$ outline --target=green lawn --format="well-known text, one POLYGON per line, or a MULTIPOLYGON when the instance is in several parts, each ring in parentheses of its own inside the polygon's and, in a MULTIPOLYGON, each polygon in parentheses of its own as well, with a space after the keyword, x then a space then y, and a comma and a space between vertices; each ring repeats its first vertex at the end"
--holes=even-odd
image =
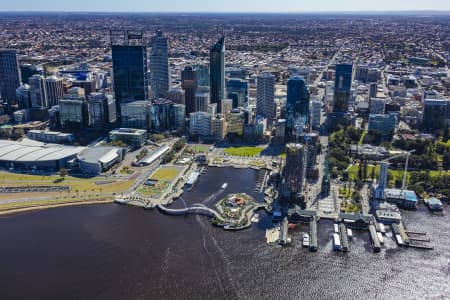
POLYGON ((187 148, 193 152, 198 153, 204 153, 208 152, 208 148, 207 146, 199 145, 192 145, 187 148))
POLYGON ((4 172, 0 172, 0 186, 42 186, 49 185, 56 186, 60 185, 65 186, 67 185, 71 187, 71 194, 79 192, 80 193, 85 192, 92 192, 92 190, 109 193, 118 192, 123 192, 132 186, 135 179, 131 178, 128 180, 113 180, 114 182, 99 185, 95 183, 106 180, 102 177, 84 178, 79 178, 70 176, 66 176, 63 181, 60 176, 56 175, 50 176, 32 175, 20 174, 4 172))
MULTIPOLYGON (((389 169, 389 173, 392 177, 394 181, 397 180, 402 180, 403 178, 403 174, 404 172, 400 170, 393 170, 389 169)), ((351 166, 348 170, 350 180, 354 180, 357 176, 358 172, 358 164, 354 164, 356 165, 351 166)), ((374 166, 368 165, 367 170, 368 179, 370 179, 371 173, 374 166)), ((379 175, 380 170, 380 166, 376 166, 375 169, 375 179, 377 179, 379 175)), ((407 176, 409 181, 409 179, 410 175, 408 171, 408 175, 407 176)))
POLYGON ((143 185, 136 191, 139 193, 144 196, 155 196, 160 195, 166 192, 167 188, 170 186, 170 182, 166 182, 162 181, 161 182, 157 182, 154 186, 149 186, 143 185))
MULTIPOLYGON (((403 177, 404 171, 400 170, 395 170, 389 169, 389 172, 393 178, 394 182, 396 180, 403 180, 403 177)), ((348 169, 349 175, 350 180, 354 180, 356 178, 358 171, 358 164, 352 166, 348 169)), ((430 177, 437 177, 446 175, 450 175, 450 170, 448 171, 435 171, 431 170, 433 171, 429 171, 430 177)), ((375 178, 377 179, 379 175, 380 170, 380 166, 376 166, 375 173, 375 178)), ((371 172, 373 168, 374 167, 369 165, 368 167, 368 171, 367 173, 369 178, 367 179, 370 179, 371 172)), ((408 171, 407 178, 408 182, 410 179, 411 173, 412 172, 408 171)))
POLYGON ((231 147, 224 150, 225 153, 230 155, 237 156, 242 156, 251 157, 260 155, 260 153, 265 149, 262 147, 257 147, 243 146, 241 147, 231 147))
POLYGON ((169 181, 169 182, 175 179, 178 175, 180 171, 181 170, 175 167, 168 167, 166 168, 161 168, 156 171, 156 172, 149 178, 153 180, 164 181, 169 181))

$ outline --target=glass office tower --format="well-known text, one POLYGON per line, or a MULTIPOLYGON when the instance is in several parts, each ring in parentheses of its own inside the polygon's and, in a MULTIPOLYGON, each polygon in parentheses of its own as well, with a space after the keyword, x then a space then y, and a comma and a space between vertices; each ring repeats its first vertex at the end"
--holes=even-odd
POLYGON ((294 76, 288 80, 287 87, 286 115, 286 136, 288 140, 292 138, 298 131, 303 129, 303 127, 309 123, 309 106, 310 98, 309 91, 304 78, 300 76, 294 76))
POLYGON ((153 40, 151 54, 150 59, 151 81, 151 85, 154 97, 155 98, 161 98, 166 97, 169 90, 169 68, 168 53, 169 49, 168 42, 167 38, 163 35, 162 31, 158 30, 153 40))
POLYGON ((224 98, 225 94, 225 37, 222 37, 210 50, 210 73, 211 103, 217 103, 218 113, 221 113, 221 102, 224 98))
POLYGON ((116 102, 118 120, 121 120, 121 103, 138 100, 148 100, 148 83, 147 48, 141 31, 136 33, 129 31, 110 31, 112 53, 113 73, 113 83, 116 102))
POLYGON ((20 72, 19 69, 16 50, 0 50, 0 98, 11 104, 17 100, 16 94, 16 90, 21 84, 20 72))
POLYGON ((333 112, 339 113, 343 113, 347 112, 348 108, 348 103, 350 99, 351 92, 352 76, 352 64, 345 63, 341 63, 336 65, 335 88, 334 95, 333 108, 333 112))

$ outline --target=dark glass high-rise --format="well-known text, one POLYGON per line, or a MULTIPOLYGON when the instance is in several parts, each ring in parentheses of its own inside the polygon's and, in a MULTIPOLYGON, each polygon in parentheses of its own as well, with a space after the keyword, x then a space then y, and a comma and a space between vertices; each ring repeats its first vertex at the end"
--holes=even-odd
POLYGON ((120 104, 124 102, 139 100, 148 100, 148 77, 147 54, 147 48, 141 31, 136 33, 129 31, 110 31, 111 40, 114 90, 116 101, 118 119, 120 120, 121 116, 120 109, 120 104))
POLYGON ((225 37, 222 37, 210 50, 210 83, 211 103, 217 103, 217 107, 218 113, 221 113, 221 102, 225 95, 225 37))
POLYGON ((333 112, 340 113, 346 113, 348 109, 348 103, 350 99, 351 88, 352 80, 352 68, 353 68, 352 64, 346 63, 341 63, 336 65, 335 86, 333 106, 333 112))
POLYGON ((286 115, 286 136, 288 139, 288 141, 296 134, 297 126, 303 126, 308 124, 309 120, 309 114, 310 96, 309 91, 304 78, 300 76, 294 76, 288 80, 287 87, 286 115))

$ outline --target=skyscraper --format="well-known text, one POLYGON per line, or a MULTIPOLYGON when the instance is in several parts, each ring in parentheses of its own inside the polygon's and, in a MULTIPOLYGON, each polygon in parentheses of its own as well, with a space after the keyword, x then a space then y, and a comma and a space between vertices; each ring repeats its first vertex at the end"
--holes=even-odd
POLYGON ((0 50, 0 99, 1 99, 11 104, 16 100, 16 89, 21 85, 20 74, 17 58, 16 50, 0 50))
POLYGON ((195 98, 194 111, 200 111, 207 112, 208 108, 208 106, 210 103, 210 92, 208 87, 200 87, 197 92, 196 91, 195 98))
POLYGON ((16 94, 18 101, 18 108, 21 109, 28 109, 32 107, 31 104, 31 98, 30 87, 28 84, 24 84, 17 88, 16 90, 16 94))
POLYGON ((306 124, 307 125, 309 122, 309 106, 310 98, 309 91, 304 78, 299 76, 294 76, 289 79, 287 85, 286 117, 286 136, 289 142, 296 134, 300 134, 306 124))
POLYGON ((197 71, 198 83, 199 86, 210 86, 210 80, 209 69, 209 65, 205 64, 198 64, 194 66, 197 71))
POLYGON ((20 66, 20 68, 21 80, 23 84, 27 84, 29 83, 28 79, 32 76, 36 74, 44 75, 44 71, 43 71, 42 67, 29 64, 24 64, 20 66))
POLYGON ((91 126, 97 129, 106 129, 109 124, 116 122, 116 109, 115 100, 112 95, 100 93, 91 93, 88 97, 89 122, 91 126))
POLYGON ((169 47, 167 38, 164 36, 162 31, 158 30, 153 40, 150 61, 151 81, 151 85, 153 93, 154 98, 159 98, 166 97, 166 95, 169 90, 169 73, 168 50, 169 47))
POLYGON ((85 95, 84 90, 78 87, 74 87, 70 89, 68 94, 64 96, 64 98, 59 100, 60 114, 60 124, 62 129, 83 129, 89 125, 89 121, 88 108, 85 95))
MULTIPOLYGON (((211 99, 211 103, 217 103, 218 109, 221 109, 221 102, 225 95, 225 37, 222 37, 210 50, 210 77, 211 99)), ((222 113, 219 110, 218 113, 222 113)))
POLYGON ((45 80, 43 76, 38 74, 35 74, 29 78, 29 79, 31 106, 35 108, 42 107, 47 107, 46 98, 47 100, 47 95, 46 91, 45 80))
POLYGON ((188 66, 181 72, 181 76, 182 88, 184 89, 185 93, 185 98, 186 114, 191 114, 189 113, 195 112, 195 99, 198 86, 197 75, 197 71, 190 66, 188 66))
POLYGON ((257 116, 261 116, 267 119, 269 125, 272 125, 273 120, 276 116, 274 97, 275 97, 275 76, 267 72, 257 77, 257 97, 256 112, 257 116))
POLYGON ((312 129, 319 129, 321 124, 321 118, 322 102, 317 100, 313 101, 312 100, 311 111, 311 115, 310 113, 311 119, 311 125, 312 129))
POLYGON ((335 87, 334 89, 333 112, 338 113, 346 113, 348 109, 348 103, 350 99, 351 88, 352 80, 352 64, 345 63, 341 63, 336 65, 335 87))
POLYGON ((284 171, 284 198, 291 203, 297 202, 297 199, 301 197, 302 187, 303 182, 304 164, 304 146, 300 144, 286 144, 286 163, 284 171))
POLYGON ((233 101, 233 108, 242 107, 247 100, 248 94, 248 85, 247 81, 237 78, 232 78, 227 81, 227 98, 232 99, 233 101))
POLYGON ((113 75, 113 82, 116 101, 118 120, 121 120, 121 103, 137 100, 148 100, 148 83, 147 50, 142 32, 120 31, 110 31, 112 53, 113 75))
POLYGON ((167 95, 167 99, 171 100, 172 101, 177 104, 181 104, 184 106, 186 102, 186 94, 184 90, 180 88, 173 88, 171 89, 170 89, 167 95))
POLYGON ((45 79, 46 101, 46 107, 49 108, 55 105, 58 105, 58 101, 63 98, 64 94, 63 80, 62 79, 55 76, 52 76, 45 79))

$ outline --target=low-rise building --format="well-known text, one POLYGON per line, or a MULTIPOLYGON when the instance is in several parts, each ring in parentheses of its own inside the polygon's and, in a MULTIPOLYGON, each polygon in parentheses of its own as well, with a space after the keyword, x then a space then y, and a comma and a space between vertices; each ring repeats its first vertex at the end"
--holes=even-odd
POLYGON ((107 171, 113 166, 123 160, 126 151, 122 148, 118 147, 100 146, 102 147, 90 147, 83 150, 77 155, 77 161, 78 161, 80 170, 84 173, 89 174, 99 174, 107 171))
POLYGON ((142 147, 145 143, 147 139, 147 132, 146 130, 130 128, 118 128, 120 129, 116 129, 109 132, 109 136, 112 141, 116 141, 119 140, 125 143, 130 146, 135 146, 142 147))
POLYGON ((32 130, 28 131, 27 136, 30 139, 35 140, 47 143, 70 143, 74 141, 74 135, 70 133, 65 133, 53 131, 39 130, 32 130))
POLYGON ((375 146, 368 144, 364 144, 362 145, 351 145, 350 148, 350 152, 353 157, 358 158, 365 158, 371 160, 379 161, 384 159, 388 157, 389 155, 389 151, 384 147, 379 146, 375 146))
POLYGON ((415 192, 414 191, 398 189, 385 189, 384 192, 385 200, 386 202, 396 204, 398 207, 408 209, 417 209, 418 203, 418 198, 415 192))

